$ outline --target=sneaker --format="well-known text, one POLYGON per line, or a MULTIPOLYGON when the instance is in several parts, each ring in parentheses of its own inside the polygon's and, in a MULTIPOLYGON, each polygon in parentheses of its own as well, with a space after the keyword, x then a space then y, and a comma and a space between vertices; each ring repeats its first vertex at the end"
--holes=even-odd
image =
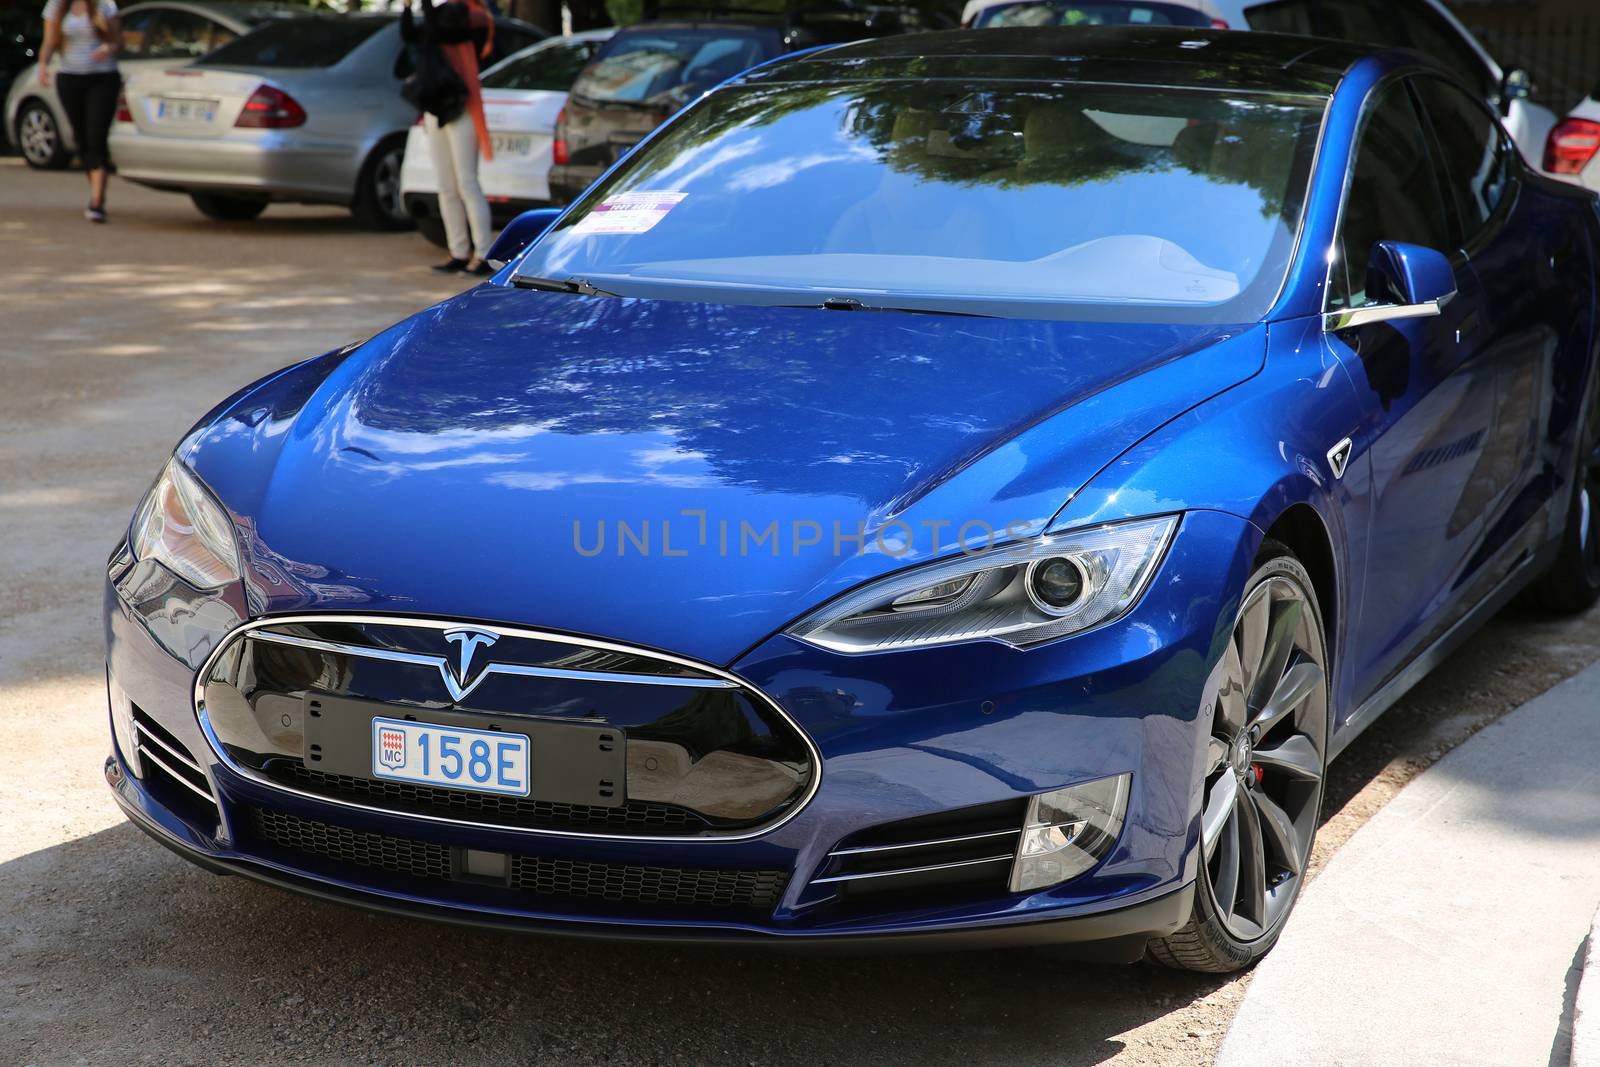
POLYGON ((89 221, 96 223, 105 223, 107 220, 107 215, 103 207, 97 207, 91 206, 85 209, 85 218, 89 221))
POLYGON ((468 260, 457 258, 452 258, 444 263, 435 265, 431 268, 434 272, 441 273, 453 273, 462 271, 468 266, 468 260))

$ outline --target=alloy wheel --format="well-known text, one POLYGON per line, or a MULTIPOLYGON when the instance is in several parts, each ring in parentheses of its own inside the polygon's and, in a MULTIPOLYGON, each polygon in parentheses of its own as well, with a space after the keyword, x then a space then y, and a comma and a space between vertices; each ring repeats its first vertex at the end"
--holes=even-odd
POLYGON ((401 173, 404 149, 397 147, 384 152, 375 163, 372 180, 377 205, 388 218, 395 221, 407 221, 408 217, 404 207, 401 192, 401 173))
POLYGON ((1208 743, 1201 836, 1207 886, 1216 915, 1228 934, 1242 943, 1256 942, 1273 932, 1288 913, 1302 882, 1320 812, 1327 738, 1327 690, 1324 643, 1320 620, 1305 588, 1291 577, 1278 573, 1254 587, 1241 608, 1230 641, 1212 681, 1212 732, 1208 743))
POLYGON ((18 136, 19 146, 26 161, 34 167, 49 167, 56 159, 60 144, 57 126, 50 112, 43 107, 33 106, 25 110, 18 124, 18 136))

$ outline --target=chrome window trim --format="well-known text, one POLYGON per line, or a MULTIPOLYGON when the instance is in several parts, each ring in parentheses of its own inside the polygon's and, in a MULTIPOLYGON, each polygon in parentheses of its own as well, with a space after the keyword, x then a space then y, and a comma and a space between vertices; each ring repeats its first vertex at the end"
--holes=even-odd
POLYGON ((205 713, 204 684, 220 656, 236 643, 263 627, 307 623, 406 626, 444 631, 473 623, 405 616, 323 613, 263 617, 242 624, 225 634, 199 668, 193 684, 192 705, 198 723, 217 761, 237 776, 280 792, 323 804, 402 819, 513 834, 574 839, 685 844, 747 841, 770 834, 798 816, 816 796, 822 780, 823 757, 811 735, 767 693, 729 670, 676 655, 615 642, 486 622, 480 624, 498 634, 654 659, 713 675, 763 703, 799 735, 812 759, 814 768, 808 789, 791 808, 770 824, 733 832, 692 835, 623 834, 524 827, 407 812, 334 798, 286 786, 237 764, 227 756, 205 713))

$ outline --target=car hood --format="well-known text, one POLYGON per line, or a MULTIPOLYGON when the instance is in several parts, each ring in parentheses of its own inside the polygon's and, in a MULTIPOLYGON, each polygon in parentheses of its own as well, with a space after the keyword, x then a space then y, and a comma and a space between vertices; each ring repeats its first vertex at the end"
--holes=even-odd
POLYGON ((1259 370, 1264 351, 1263 328, 1065 322, 704 304, 544 293, 485 285, 423 312, 352 349, 302 364, 255 388, 190 436, 184 456, 233 513, 245 548, 254 611, 345 610, 412 612, 582 632, 724 663, 829 596, 866 579, 949 551, 959 531, 970 541, 1035 534, 1106 463, 1163 422, 1259 370))

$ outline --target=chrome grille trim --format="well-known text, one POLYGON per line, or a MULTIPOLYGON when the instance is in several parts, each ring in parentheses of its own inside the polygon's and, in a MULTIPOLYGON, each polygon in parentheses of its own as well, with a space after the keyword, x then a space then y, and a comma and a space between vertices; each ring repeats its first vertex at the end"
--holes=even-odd
POLYGON ((196 785, 162 759, 157 752, 141 743, 138 747, 141 757, 148 760, 163 771, 172 779, 205 800, 209 804, 215 806, 217 802, 210 792, 196 785))
POLYGON ((811 884, 817 885, 902 876, 1001 862, 1010 863, 1014 858, 1013 853, 1008 852, 1004 854, 946 863, 879 871, 842 874, 813 878, 811 884))
MULTIPOLYGON (((739 688, 738 683, 718 678, 691 678, 668 675, 649 675, 603 672, 515 664, 493 663, 483 673, 505 675, 614 683, 664 685, 697 688, 739 688)), ((252 635, 253 639, 315 650, 441 669, 448 666, 446 657, 303 637, 260 630, 252 635)), ((504 633, 505 627, 490 627, 504 633)))
MULTIPOLYGON (((283 793, 319 803, 398 818, 514 834, 596 840, 705 844, 751 840, 771 833, 802 813, 819 791, 823 772, 823 756, 808 731, 765 691, 725 668, 646 648, 491 622, 480 623, 498 634, 658 660, 713 676, 764 704, 797 734, 811 757, 813 770, 808 790, 779 818, 763 826, 732 832, 687 836, 620 834, 510 826, 394 810, 361 804, 289 787, 236 763, 226 753, 205 712, 204 685, 218 659, 237 642, 265 627, 298 624, 328 624, 404 626, 445 631, 473 624, 458 619, 444 620, 403 616, 326 613, 262 617, 239 625, 221 638, 195 674, 192 696, 193 709, 201 730, 217 759, 233 774, 283 793)), ((604 680, 615 681, 617 676, 606 675, 604 680)))
MULTIPOLYGON (((167 756, 188 768, 198 775, 204 778, 204 770, 188 754, 177 751, 141 723, 135 720, 134 725, 137 732, 145 740, 153 742, 160 747, 167 756)), ((139 744, 140 749, 146 748, 142 740, 139 744)))
POLYGON ((925 848, 1005 837, 1017 837, 1021 832, 1020 828, 1000 830, 984 833, 893 844, 869 846, 860 846, 835 849, 828 854, 829 859, 865 854, 879 853, 902 850, 925 848))

